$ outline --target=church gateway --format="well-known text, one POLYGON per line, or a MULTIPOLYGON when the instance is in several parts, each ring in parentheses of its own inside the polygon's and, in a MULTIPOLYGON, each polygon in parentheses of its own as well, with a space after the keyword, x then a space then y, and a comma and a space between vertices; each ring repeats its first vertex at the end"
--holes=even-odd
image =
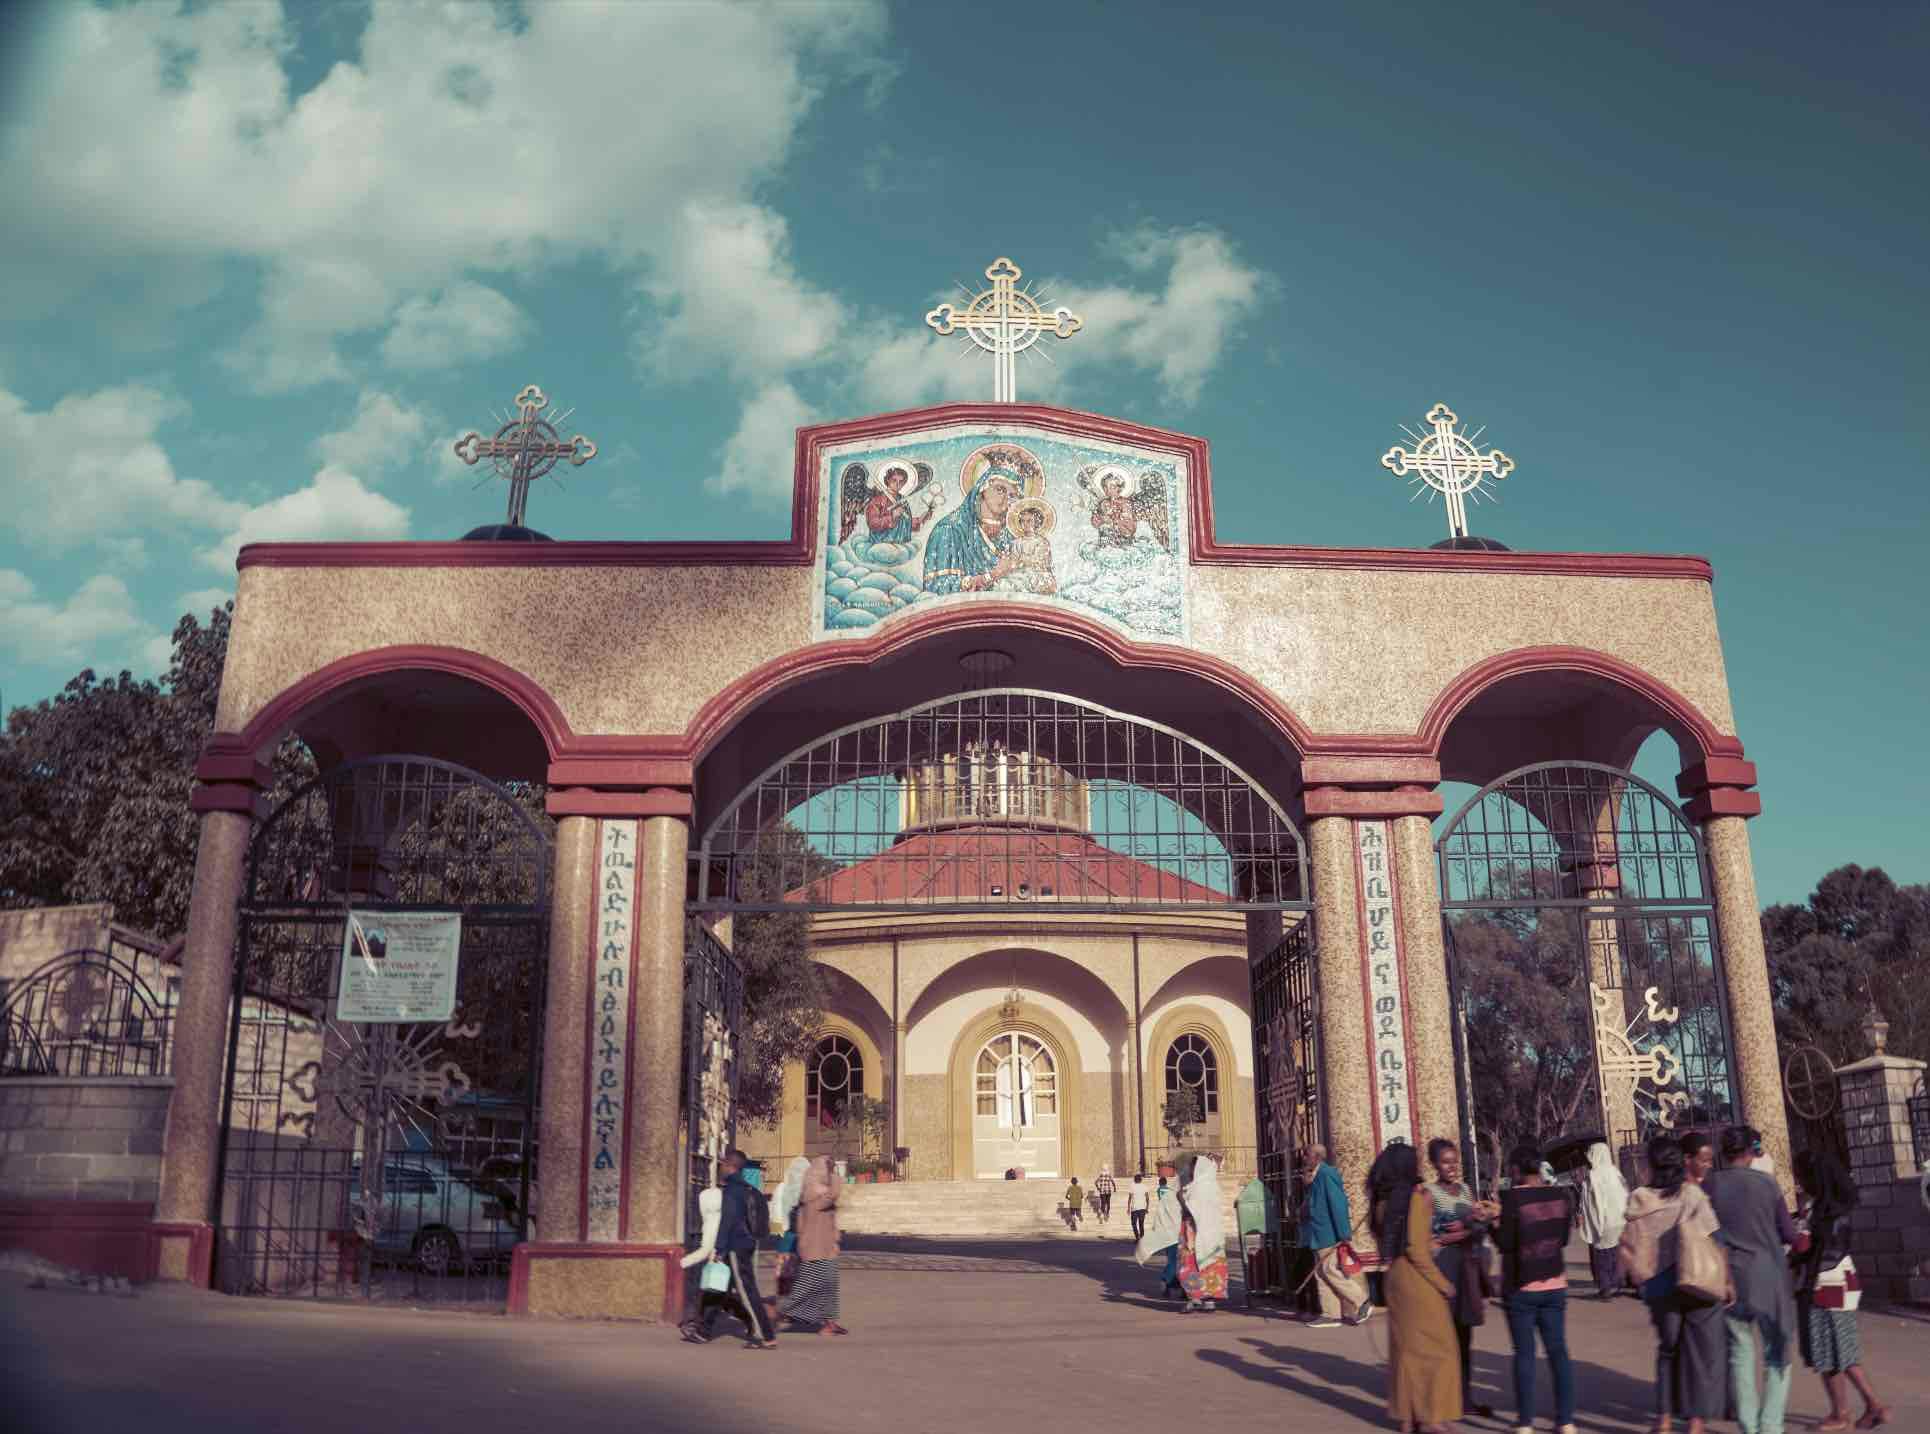
MULTIPOLYGON (((1787 1155, 1746 822, 1760 807, 1730 706, 1707 561, 1687 556, 1513 552, 1463 539, 1435 549, 1265 547, 1221 540, 1205 439, 1002 396, 801 429, 789 537, 774 542, 548 542, 515 523, 458 541, 255 545, 244 549, 216 732, 198 766, 199 853, 174 1026, 166 1158, 148 1235, 156 1274, 244 1292, 369 1290, 385 1270, 490 1272, 515 1311, 675 1316, 692 1175, 729 1140, 770 1161, 826 1152, 926 1182, 1129 1172, 1177 1144, 1210 1150, 1284 1194, 1296 1146, 1325 1142, 1355 1188, 1380 1144, 1452 1135, 1486 1158, 1456 937, 1503 908, 1566 936, 1575 966, 1564 987, 1591 1085, 1572 1122, 1629 1146, 1657 1127, 1747 1118, 1787 1155), (802 915, 826 986, 823 1026, 770 1125, 737 1122, 730 1101, 744 1012, 734 933, 772 911, 802 915), (316 757, 315 783, 270 805, 267 760, 291 734, 316 757), (1670 792, 1634 776, 1635 752, 1660 732, 1680 756, 1670 792)), ((547 432, 549 462, 588 452, 547 432)))

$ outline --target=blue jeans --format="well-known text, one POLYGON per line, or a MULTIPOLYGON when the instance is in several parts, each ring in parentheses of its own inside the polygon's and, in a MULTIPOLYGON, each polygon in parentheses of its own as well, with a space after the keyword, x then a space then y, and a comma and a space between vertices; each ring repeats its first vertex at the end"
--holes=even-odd
POLYGON ((1764 1386, 1759 1403, 1756 1381, 1757 1326, 1753 1320, 1725 1316, 1731 1377, 1737 1419, 1745 1434, 1785 1434, 1785 1413, 1792 1371, 1787 1348, 1772 1348, 1774 1341, 1764 1336, 1764 1386), (1770 1362, 1775 1355, 1781 1355, 1781 1364, 1770 1362))
POLYGON ((1507 1318, 1514 1351, 1514 1377, 1518 1426, 1532 1426, 1535 1416, 1535 1337, 1538 1330, 1553 1373, 1557 1409, 1555 1423, 1559 1426, 1573 1423, 1575 1412, 1574 1375, 1565 1338, 1566 1289, 1545 1291, 1514 1291, 1506 1297, 1507 1318))

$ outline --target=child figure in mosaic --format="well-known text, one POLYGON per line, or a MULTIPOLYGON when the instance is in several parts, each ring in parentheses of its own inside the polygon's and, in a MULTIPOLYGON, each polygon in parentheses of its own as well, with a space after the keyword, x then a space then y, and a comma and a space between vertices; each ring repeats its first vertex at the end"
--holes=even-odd
POLYGON ((1009 524, 1014 540, 1009 551, 1010 569, 995 585, 997 590, 1051 595, 1057 588, 1048 536, 1057 520, 1052 504, 1042 498, 1025 498, 1012 505, 1009 524))

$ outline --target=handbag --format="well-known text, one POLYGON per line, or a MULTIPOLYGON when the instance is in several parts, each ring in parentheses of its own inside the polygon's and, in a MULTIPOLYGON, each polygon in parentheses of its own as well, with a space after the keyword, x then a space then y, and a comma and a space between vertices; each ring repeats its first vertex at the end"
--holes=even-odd
POLYGON ((1683 1229, 1678 1221, 1677 1288, 1694 1297, 1714 1302, 1725 1302, 1733 1296, 1727 1254, 1711 1235, 1683 1229))
POLYGON ((712 1260, 703 1264, 700 1276, 700 1290, 709 1293, 723 1293, 730 1289, 731 1277, 728 1265, 720 1261, 712 1260))
POLYGON ((1336 1246, 1336 1263, 1342 1275, 1350 1278, 1359 1276, 1364 1268, 1362 1260, 1349 1241, 1341 1241, 1336 1246))

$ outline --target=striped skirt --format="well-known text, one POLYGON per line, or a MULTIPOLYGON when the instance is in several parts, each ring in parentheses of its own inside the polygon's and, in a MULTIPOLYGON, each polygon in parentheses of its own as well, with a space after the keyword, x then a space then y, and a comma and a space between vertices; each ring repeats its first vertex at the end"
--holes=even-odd
POLYGON ((780 1312, 788 1319, 811 1326, 822 1326, 836 1321, 840 1312, 839 1262, 835 1257, 800 1263, 788 1297, 780 1304, 780 1312))

